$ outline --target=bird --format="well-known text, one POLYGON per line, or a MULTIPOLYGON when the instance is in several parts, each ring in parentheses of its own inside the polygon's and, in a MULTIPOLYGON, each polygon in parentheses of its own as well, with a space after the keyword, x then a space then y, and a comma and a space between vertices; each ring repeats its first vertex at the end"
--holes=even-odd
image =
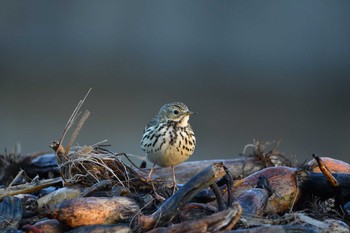
POLYGON ((174 166, 175 166, 187 160, 193 153, 195 149, 196 143, 195 135, 189 122, 189 119, 191 115, 195 114, 195 112, 190 111, 184 103, 180 102, 175 102, 171 103, 168 103, 162 106, 157 114, 145 127, 141 141, 141 148, 145 153, 147 157, 153 164, 147 179, 148 183, 151 179, 151 176, 156 164, 161 167, 171 167, 174 189, 177 188, 174 166))

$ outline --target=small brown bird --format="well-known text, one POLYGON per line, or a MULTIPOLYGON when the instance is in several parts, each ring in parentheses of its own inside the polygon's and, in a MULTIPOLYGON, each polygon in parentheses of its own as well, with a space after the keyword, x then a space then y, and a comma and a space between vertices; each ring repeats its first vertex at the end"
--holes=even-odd
POLYGON ((189 158, 193 153, 195 148, 196 142, 195 136, 191 126, 189 123, 189 117, 195 113, 190 111, 186 105, 180 102, 164 104, 160 109, 158 114, 148 123, 144 130, 143 136, 141 140, 141 148, 146 154, 149 160, 154 163, 152 168, 148 176, 148 181, 150 181, 151 175, 156 164, 162 167, 172 166, 172 174, 174 183, 174 187, 176 187, 176 182, 174 166, 183 162, 189 158))

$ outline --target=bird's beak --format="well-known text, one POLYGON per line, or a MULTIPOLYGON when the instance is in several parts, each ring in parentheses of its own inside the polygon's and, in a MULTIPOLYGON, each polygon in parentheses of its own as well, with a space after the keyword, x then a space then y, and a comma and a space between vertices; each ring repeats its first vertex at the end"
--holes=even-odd
POLYGON ((187 111, 184 115, 192 115, 196 114, 196 112, 187 111))

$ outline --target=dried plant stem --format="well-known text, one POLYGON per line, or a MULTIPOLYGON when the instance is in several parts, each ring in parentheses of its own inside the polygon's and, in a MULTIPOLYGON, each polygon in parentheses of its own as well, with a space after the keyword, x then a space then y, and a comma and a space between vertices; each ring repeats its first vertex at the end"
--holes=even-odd
POLYGON ((16 176, 11 182, 7 188, 6 187, 6 191, 10 188, 11 188, 14 182, 23 174, 24 170, 21 169, 16 176))
POLYGON ((66 157, 69 152, 71 147, 79 133, 81 129, 88 117, 89 117, 90 113, 88 110, 85 110, 85 111, 80 120, 69 141, 67 145, 66 144, 65 153, 65 155, 66 157))
POLYGON ((38 183, 32 184, 34 183, 28 183, 10 187, 6 189, 0 189, 0 201, 6 196, 13 196, 19 194, 26 194, 34 192, 50 186, 56 185, 62 182, 61 176, 56 178, 43 180, 38 183))
POLYGON ((84 102, 92 89, 93 88, 90 88, 85 96, 82 100, 80 100, 77 106, 74 110, 67 123, 65 127, 62 135, 59 141, 59 144, 60 146, 65 136, 69 130, 72 125, 73 125, 75 120, 78 116, 79 115, 79 111, 84 102))

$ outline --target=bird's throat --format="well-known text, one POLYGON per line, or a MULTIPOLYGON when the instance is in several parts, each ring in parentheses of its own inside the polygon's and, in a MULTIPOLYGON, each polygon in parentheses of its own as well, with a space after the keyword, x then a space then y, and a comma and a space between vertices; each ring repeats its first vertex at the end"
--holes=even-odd
POLYGON ((187 127, 188 126, 189 116, 187 115, 183 117, 177 124, 179 127, 187 127))

